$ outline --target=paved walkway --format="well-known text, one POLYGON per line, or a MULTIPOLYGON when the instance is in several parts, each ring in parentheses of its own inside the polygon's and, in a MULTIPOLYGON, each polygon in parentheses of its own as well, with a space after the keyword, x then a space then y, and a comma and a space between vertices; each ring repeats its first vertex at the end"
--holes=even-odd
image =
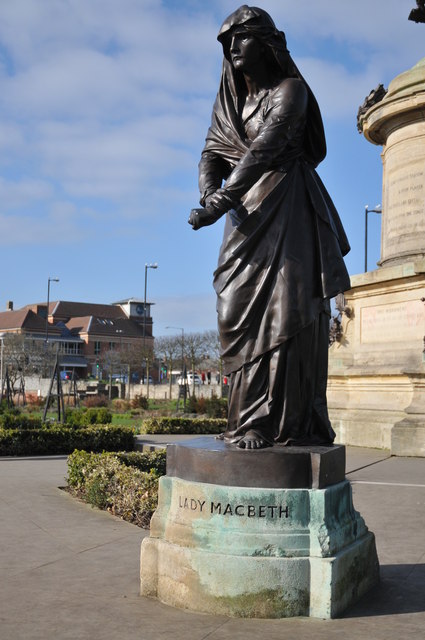
POLYGON ((190 613, 168 607, 156 601, 138 597, 139 544, 147 532, 77 501, 57 487, 65 485, 66 459, 62 457, 0 459, 0 640, 204 640, 256 640, 260 637, 269 640, 337 639, 360 640, 423 639, 425 626, 425 459, 391 458, 383 451, 348 448, 347 476, 353 483, 354 503, 376 535, 381 568, 382 582, 340 619, 323 621, 308 618, 275 620, 233 619, 190 613))

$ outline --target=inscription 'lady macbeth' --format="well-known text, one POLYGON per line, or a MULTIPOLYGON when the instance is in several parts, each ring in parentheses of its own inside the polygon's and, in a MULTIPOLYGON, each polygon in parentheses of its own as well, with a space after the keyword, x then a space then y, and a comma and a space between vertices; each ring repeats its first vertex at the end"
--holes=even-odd
POLYGON ((288 506, 278 505, 259 505, 239 504, 233 505, 229 503, 214 502, 212 501, 207 504, 205 500, 202 501, 198 499, 190 498, 179 496, 179 508, 186 509, 203 513, 209 513, 212 515, 235 516, 253 518, 251 517, 278 519, 289 517, 289 511, 288 506))

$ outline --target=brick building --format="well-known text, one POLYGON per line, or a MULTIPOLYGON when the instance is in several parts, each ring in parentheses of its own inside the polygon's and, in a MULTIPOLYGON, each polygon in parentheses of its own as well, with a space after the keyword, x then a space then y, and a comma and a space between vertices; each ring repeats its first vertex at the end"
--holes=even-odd
POLYGON ((146 303, 146 317, 144 301, 132 298, 109 304, 100 304, 80 302, 60 301, 50 302, 47 311, 47 303, 31 304, 17 310, 13 310, 13 304, 8 302, 8 310, 0 313, 0 333, 4 336, 11 333, 22 334, 35 341, 45 341, 50 345, 58 344, 61 369, 74 369, 79 377, 98 374, 100 369, 107 367, 115 368, 113 353, 121 354, 121 358, 117 355, 115 361, 130 365, 134 374, 141 374, 145 355, 153 350, 153 323, 151 313, 152 303, 146 303))

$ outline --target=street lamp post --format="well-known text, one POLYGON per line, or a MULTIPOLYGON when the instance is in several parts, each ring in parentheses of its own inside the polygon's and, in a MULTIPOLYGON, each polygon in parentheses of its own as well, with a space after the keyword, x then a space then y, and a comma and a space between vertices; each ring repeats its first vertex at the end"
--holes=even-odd
MULTIPOLYGON (((128 362, 123 367, 123 348, 122 335, 125 331, 121 329, 116 329, 116 334, 119 334, 120 342, 120 348, 119 352, 120 362, 120 381, 126 384, 125 388, 126 392, 126 397, 129 401, 130 397, 130 372, 131 368, 128 362), (127 383, 125 383, 125 378, 125 374, 123 373, 125 368, 127 369, 127 383)), ((127 353, 128 355, 128 348, 127 353)))
POLYGON ((120 342, 119 353, 120 374, 121 382, 123 382, 123 378, 122 361, 123 357, 122 348, 122 338, 123 330, 121 329, 117 329, 116 328, 115 333, 119 335, 120 342))
MULTIPOLYGON (((145 345, 146 343, 145 339, 146 337, 146 321, 147 299, 147 277, 148 269, 158 269, 158 263, 147 264, 146 262, 145 267, 145 271, 144 294, 144 302, 143 325, 143 346, 146 363, 147 362, 145 345)), ((146 397, 149 398, 149 375, 148 368, 146 365, 146 397)))
POLYGON ((367 261, 368 255, 368 213, 375 212, 373 213, 382 214, 382 209, 380 204, 377 204, 374 209, 369 209, 369 205, 365 205, 365 253, 364 272, 366 273, 368 269, 367 261))
POLYGON ((46 318, 45 337, 45 343, 47 348, 48 340, 49 324, 48 320, 49 314, 50 292, 50 282, 59 282, 59 278, 53 278, 49 277, 48 279, 47 300, 46 318))
POLYGON ((146 317, 147 295, 147 275, 148 269, 157 269, 158 267, 157 263, 149 264, 145 263, 145 273, 144 294, 144 310, 143 331, 144 344, 145 346, 146 328, 146 317))

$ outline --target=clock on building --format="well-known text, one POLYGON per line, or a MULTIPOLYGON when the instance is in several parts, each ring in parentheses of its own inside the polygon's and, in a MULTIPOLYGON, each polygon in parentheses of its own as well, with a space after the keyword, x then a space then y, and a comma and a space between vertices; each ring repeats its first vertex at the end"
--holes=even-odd
POLYGON ((142 304, 138 304, 135 309, 137 314, 140 315, 144 315, 144 305, 142 304))

